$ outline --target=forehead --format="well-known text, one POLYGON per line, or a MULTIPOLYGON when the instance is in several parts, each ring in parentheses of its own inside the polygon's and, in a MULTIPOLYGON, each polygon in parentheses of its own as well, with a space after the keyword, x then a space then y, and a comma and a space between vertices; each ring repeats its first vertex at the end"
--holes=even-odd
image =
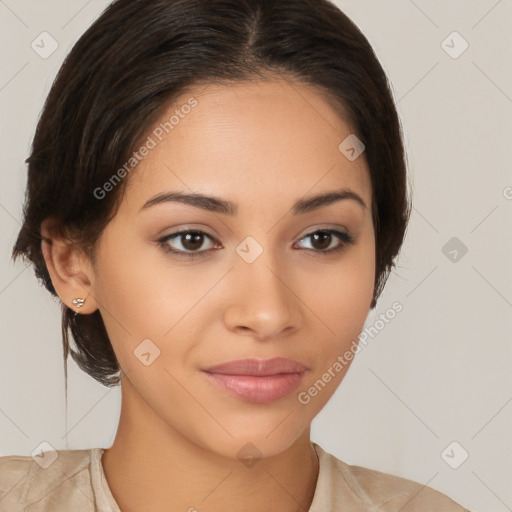
POLYGON ((371 183, 364 153, 354 161, 350 161, 340 150, 339 145, 354 132, 316 87, 282 81, 268 82, 246 82, 227 85, 214 84, 194 86, 179 96, 162 111, 160 116, 149 128, 141 142, 152 140, 150 151, 140 162, 130 178, 127 193, 131 207, 140 207, 151 194, 172 190, 189 190, 207 193, 242 203, 247 191, 254 208, 262 205, 261 200, 286 200, 335 188, 346 187, 356 191, 367 204, 371 205, 371 183))

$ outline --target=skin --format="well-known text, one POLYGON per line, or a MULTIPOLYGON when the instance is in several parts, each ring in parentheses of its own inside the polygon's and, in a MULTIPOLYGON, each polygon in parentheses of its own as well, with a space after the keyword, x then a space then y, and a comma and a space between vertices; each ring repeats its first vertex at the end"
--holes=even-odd
POLYGON ((79 314, 89 314, 99 309, 122 370, 121 378, 122 400, 120 421, 114 443, 103 455, 103 465, 108 484, 122 511, 223 511, 241 507, 246 512, 266 510, 307 510, 312 501, 318 476, 318 461, 310 440, 310 423, 337 389, 350 365, 346 365, 308 404, 301 404, 296 396, 317 381, 350 346, 362 330, 372 301, 375 270, 375 241, 371 214, 372 188, 364 153, 352 163, 337 148, 353 131, 314 88, 279 80, 197 87, 176 99, 156 124, 166 120, 193 95, 199 103, 143 160, 132 173, 120 209, 98 240, 96 264, 52 234, 50 219, 41 228, 53 244, 43 243, 44 254, 54 286, 65 303, 74 310, 73 297, 88 297, 79 314), (309 368, 299 389, 284 398, 265 404, 244 401, 213 386, 199 369, 230 360, 251 357, 266 359, 277 355, 305 363, 309 368), (158 193, 176 190, 209 194, 238 204, 237 216, 208 212, 189 205, 169 201, 141 211, 142 204, 158 193), (366 209, 353 200, 343 200, 296 217, 290 210, 297 199, 348 187, 365 200, 366 209), (192 247, 183 237, 166 242, 175 250, 205 252, 193 260, 167 253, 156 240, 183 229, 199 229, 209 234, 192 247), (343 243, 334 235, 323 244, 306 235, 329 228, 350 232, 356 241, 339 252, 321 253, 343 243), (161 353, 149 366, 143 365, 133 352, 148 337, 161 353), (250 235, 264 250, 250 265, 235 250, 250 235), (248 442, 257 447, 261 458, 249 468, 236 455, 248 442))

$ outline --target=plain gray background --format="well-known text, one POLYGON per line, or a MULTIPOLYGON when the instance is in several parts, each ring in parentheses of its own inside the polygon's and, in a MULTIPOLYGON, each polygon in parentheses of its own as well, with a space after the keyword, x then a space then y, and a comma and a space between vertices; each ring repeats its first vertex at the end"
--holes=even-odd
MULTIPOLYGON (((512 328, 512 29, 512 1, 341 0, 335 3, 358 25, 373 46, 392 83, 405 134, 414 207, 404 247, 375 312, 369 315, 366 326, 377 330, 357 356, 341 387, 313 423, 312 439, 345 462, 407 477, 437 489, 473 511, 512 511, 512 328), (404 309, 383 327, 377 321, 397 300, 404 309)), ((59 304, 38 283, 30 266, 9 259, 20 224, 30 143, 44 99, 67 52, 107 5, 107 0, 28 1, 0 0, 0 62, 1 152, 0 223, 1 229, 0 308, 2 335, 0 366, 0 455, 29 454, 45 440, 55 449, 73 449, 112 445, 120 408, 120 389, 101 386, 69 362, 69 404, 66 418, 59 304), (30 45, 47 31, 59 46, 53 54, 43 59, 30 45)))

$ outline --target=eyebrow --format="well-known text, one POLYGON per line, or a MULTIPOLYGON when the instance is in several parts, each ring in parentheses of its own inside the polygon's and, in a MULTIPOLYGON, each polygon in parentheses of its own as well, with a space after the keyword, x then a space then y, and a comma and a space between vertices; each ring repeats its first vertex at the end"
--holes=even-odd
MULTIPOLYGON (((190 205, 211 212, 229 215, 236 215, 238 211, 238 207, 235 203, 218 198, 197 193, 187 193, 175 191, 158 194, 150 199, 142 206, 141 210, 144 210, 152 206, 168 202, 176 202, 190 205)), ((300 199, 293 205, 291 212, 295 216, 316 210, 342 200, 354 200, 364 209, 368 208, 363 199, 355 192, 347 188, 300 199)))

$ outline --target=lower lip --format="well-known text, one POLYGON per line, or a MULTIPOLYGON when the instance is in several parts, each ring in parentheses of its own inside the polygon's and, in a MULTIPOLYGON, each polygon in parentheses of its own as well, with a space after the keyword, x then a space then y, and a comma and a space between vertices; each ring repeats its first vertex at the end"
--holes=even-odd
POLYGON ((284 397, 288 395, 298 388, 301 382, 305 372, 281 374, 266 376, 234 375, 217 374, 205 372, 209 379, 222 389, 232 395, 249 402, 266 403, 274 401, 284 397))

